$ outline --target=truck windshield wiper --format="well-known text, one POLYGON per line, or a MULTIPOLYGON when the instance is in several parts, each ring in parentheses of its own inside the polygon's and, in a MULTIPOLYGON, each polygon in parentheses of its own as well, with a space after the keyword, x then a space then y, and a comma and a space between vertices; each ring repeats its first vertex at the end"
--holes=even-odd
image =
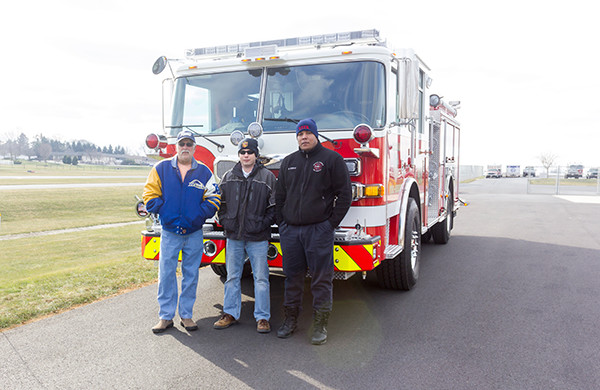
MULTIPOLYGON (((267 121, 272 121, 289 122, 297 124, 300 120, 289 118, 264 118, 263 120, 267 121)), ((323 137, 325 139, 330 142, 334 145, 338 145, 338 142, 327 137, 320 133, 319 132, 319 136, 323 137)))
POLYGON ((267 121, 275 121, 286 122, 290 122, 296 124, 300 121, 299 119, 285 118, 265 118, 262 120, 267 121))
POLYGON ((185 128, 189 130, 197 136, 201 137, 205 139, 213 144, 217 146, 219 153, 223 151, 224 147, 224 145, 218 143, 204 135, 197 132, 190 127, 203 127, 203 125, 181 125, 179 126, 164 126, 167 128, 185 128))

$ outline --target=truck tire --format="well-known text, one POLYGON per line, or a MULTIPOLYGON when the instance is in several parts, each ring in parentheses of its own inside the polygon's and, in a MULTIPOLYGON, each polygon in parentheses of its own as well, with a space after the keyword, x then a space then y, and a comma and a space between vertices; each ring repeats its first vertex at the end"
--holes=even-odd
POLYGON ((408 291, 414 287, 419 275, 419 267, 421 244, 421 223, 419 210, 414 199, 410 198, 407 209, 406 224, 404 235, 404 248, 402 252, 393 259, 389 259, 382 262, 380 266, 376 268, 379 285, 384 288, 408 291))
POLYGON ((445 219, 435 224, 432 228, 432 235, 433 239, 436 244, 446 244, 449 240, 451 235, 451 231, 453 227, 453 195, 451 192, 450 195, 447 199, 447 204, 446 206, 447 214, 445 219))
MULTIPOLYGON (((227 273, 226 266, 225 264, 210 264, 211 267, 214 273, 222 277, 227 277, 227 273)), ((246 278, 250 276, 252 272, 251 267, 250 261, 246 261, 242 274, 242 278, 246 278)))

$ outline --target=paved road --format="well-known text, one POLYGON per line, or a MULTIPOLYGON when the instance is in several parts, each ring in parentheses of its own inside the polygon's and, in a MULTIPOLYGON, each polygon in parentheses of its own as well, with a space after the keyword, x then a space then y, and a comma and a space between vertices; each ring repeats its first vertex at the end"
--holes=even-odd
MULTIPOLYGON (((460 210, 450 242, 444 246, 428 244, 423 247, 421 278, 415 290, 407 293, 384 290, 355 278, 335 284, 335 300, 328 344, 313 347, 308 341, 308 307, 303 314, 300 329, 294 337, 282 341, 273 334, 257 334, 251 312, 253 305, 250 282, 244 281, 244 304, 241 324, 219 332, 211 328, 221 309, 223 282, 208 268, 201 269, 195 315, 201 330, 189 334, 179 326, 159 336, 151 334, 150 327, 156 322, 156 284, 0 333, 0 388, 54 389, 97 388, 166 388, 355 389, 374 388, 403 389, 600 389, 600 282, 600 236, 597 231, 600 205, 574 202, 548 195, 528 195, 510 186, 503 189, 489 180, 461 184, 463 198, 471 204, 460 210)), ((271 274, 274 326, 281 323, 282 276, 271 274)))

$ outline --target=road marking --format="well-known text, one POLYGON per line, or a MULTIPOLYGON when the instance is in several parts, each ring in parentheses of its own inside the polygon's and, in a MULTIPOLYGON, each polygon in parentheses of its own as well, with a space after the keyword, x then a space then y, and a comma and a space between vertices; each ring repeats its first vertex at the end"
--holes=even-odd
POLYGON ((40 189, 47 189, 70 188, 87 188, 110 187, 115 187, 138 186, 142 186, 146 183, 139 182, 141 183, 82 183, 60 184, 34 184, 26 185, 28 184, 4 185, 0 185, 0 190, 17 190, 40 189))
POLYGON ((576 196, 570 195, 572 196, 566 195, 555 195, 555 197, 575 203, 600 204, 600 196, 576 196))
POLYGON ((334 390, 334 388, 329 387, 317 380, 300 371, 294 370, 287 370, 288 373, 298 378, 315 387, 319 389, 326 390, 334 390))
POLYGON ((39 236, 52 235, 88 230, 92 230, 125 226, 135 224, 139 224, 145 221, 136 221, 134 222, 115 223, 109 224, 105 224, 85 227, 69 228, 56 230, 35 232, 26 233, 22 233, 0 236, 0 241, 16 239, 39 236))

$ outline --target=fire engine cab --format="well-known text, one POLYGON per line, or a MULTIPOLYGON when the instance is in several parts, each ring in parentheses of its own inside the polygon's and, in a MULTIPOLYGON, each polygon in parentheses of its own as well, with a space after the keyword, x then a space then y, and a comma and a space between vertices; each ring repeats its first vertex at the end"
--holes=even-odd
MULTIPOLYGON (((191 129, 196 135, 195 158, 211 168, 218 181, 238 161, 237 145, 245 136, 258 139, 262 163, 277 175, 282 158, 298 149, 295 133, 297 121, 312 117, 318 125, 321 144, 344 157, 352 182, 353 204, 335 233, 334 262, 336 279, 346 279, 355 274, 374 272, 380 285, 385 288, 409 290, 417 283, 422 243, 431 238, 438 244, 446 244, 450 238, 456 212, 459 207, 459 163, 460 125, 455 119, 459 102, 447 102, 430 91, 432 80, 428 66, 410 49, 392 50, 376 29, 191 49, 180 59, 158 58, 152 72, 168 74, 163 83, 163 133, 147 135, 146 145, 156 158, 175 156, 175 136, 183 129, 191 129)), ((204 225, 204 264, 210 264, 216 274, 225 275, 225 236, 216 216, 204 225)), ((158 216, 150 215, 142 235, 142 256, 155 261, 159 257, 160 225, 158 216)), ((282 267, 282 254, 277 226, 273 226, 267 260, 271 267, 282 267)))

